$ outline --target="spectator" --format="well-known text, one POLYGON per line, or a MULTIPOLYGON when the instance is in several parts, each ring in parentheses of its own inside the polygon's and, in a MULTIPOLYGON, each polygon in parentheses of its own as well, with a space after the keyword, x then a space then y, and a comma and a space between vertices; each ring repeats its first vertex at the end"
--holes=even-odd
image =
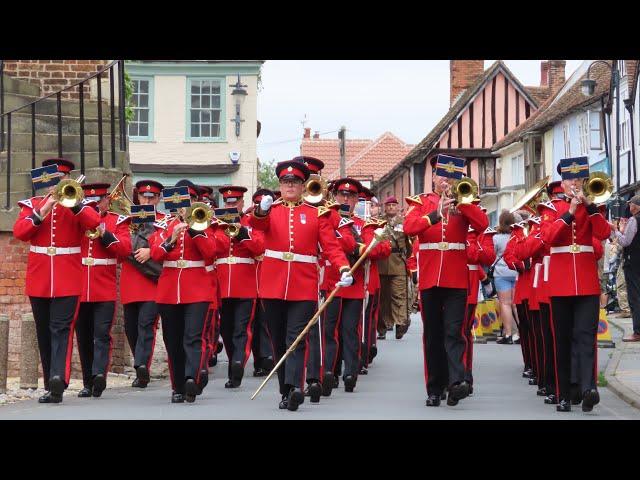
POLYGON ((503 326, 503 338, 497 341, 497 343, 504 344, 513 344, 513 335, 514 315, 512 302, 516 278, 516 272, 508 268, 502 257, 504 253, 505 247, 511 235, 511 225, 522 219, 517 219, 513 214, 506 210, 502 210, 499 219, 498 233, 493 237, 495 253, 497 258, 494 270, 494 280, 500 307, 500 316, 503 326))
POLYGON ((631 336, 623 338, 623 341, 627 341, 636 342, 640 341, 640 237, 637 233, 638 229, 638 217, 640 213, 640 195, 636 195, 628 202, 630 210, 632 216, 628 219, 621 219, 619 225, 616 235, 619 245, 623 247, 623 268, 627 292, 628 301, 631 312, 633 327, 633 332, 631 336))

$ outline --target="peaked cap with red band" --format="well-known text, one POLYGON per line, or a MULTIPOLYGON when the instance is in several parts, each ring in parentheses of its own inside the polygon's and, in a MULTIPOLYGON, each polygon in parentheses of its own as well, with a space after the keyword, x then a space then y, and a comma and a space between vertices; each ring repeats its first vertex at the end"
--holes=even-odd
POLYGON ((309 178, 310 172, 309 168, 303 163, 298 161, 292 160, 280 162, 276 165, 276 174, 280 180, 284 179, 284 180, 296 178, 306 181, 309 178))
POLYGON ((361 192, 363 187, 358 180, 351 178, 348 177, 339 179, 333 181, 332 186, 332 190, 335 192, 343 191, 347 191, 351 193, 355 193, 357 194, 361 192))
POLYGON ((294 158, 291 160, 300 162, 306 165, 309 170, 311 174, 318 174, 324 167, 324 162, 316 158, 307 156, 299 156, 294 158))
POLYGON ((164 187, 161 183, 153 180, 141 180, 136 183, 135 186, 138 195, 149 197, 160 194, 164 187))
POLYGON ((189 196, 197 198, 199 197, 198 188, 194 183, 189 180, 185 179, 183 179, 178 181, 175 185, 175 187, 182 187, 184 186, 188 187, 189 196))
POLYGON ((240 199, 242 199, 244 194, 247 190, 247 188, 240 186, 223 186, 217 190, 222 194, 224 202, 231 203, 236 202, 240 199))
POLYGON ((95 183, 91 184, 83 184, 82 188, 86 197, 102 197, 107 195, 110 184, 108 183, 95 183))
POLYGON ((43 161, 41 166, 57 165, 58 171, 63 173, 68 174, 75 169, 75 164, 68 160, 61 158, 51 158, 43 161))

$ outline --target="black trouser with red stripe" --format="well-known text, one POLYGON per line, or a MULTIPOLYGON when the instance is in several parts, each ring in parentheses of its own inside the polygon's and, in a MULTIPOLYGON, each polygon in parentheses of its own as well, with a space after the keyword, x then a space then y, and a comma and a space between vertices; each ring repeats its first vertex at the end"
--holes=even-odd
POLYGON ((201 371, 206 366, 206 330, 205 325, 210 304, 208 301, 184 304, 158 304, 158 309, 161 317, 163 333, 163 338, 167 352, 172 385, 173 390, 177 393, 184 394, 185 381, 190 378, 195 380, 197 384, 202 384, 201 371))
POLYGON ((322 377, 321 371, 322 355, 322 341, 320 333, 322 318, 311 327, 308 336, 308 345, 309 347, 307 364, 306 379, 307 384, 315 383, 320 381, 322 377))
POLYGON ((542 332, 540 322, 540 314, 539 310, 535 310, 529 309, 528 314, 530 327, 532 351, 532 361, 534 366, 534 370, 536 382, 539 387, 544 386, 544 354, 542 332))
POLYGON ((213 308, 213 304, 211 303, 208 308, 205 321, 206 354, 207 362, 216 354, 218 346, 218 341, 220 334, 219 310, 213 308))
MULTIPOLYGON (((301 332, 315 313, 317 308, 317 301, 288 301, 277 299, 263 299, 265 310, 265 315, 274 353, 274 362, 277 363, 301 332)), ((283 395, 288 393, 292 387, 303 389, 305 381, 306 359, 308 348, 308 337, 299 343, 295 349, 278 369, 278 376, 280 391, 283 395)))
POLYGON ((362 367, 368 367, 371 348, 376 345, 377 322, 379 306, 380 292, 380 288, 373 294, 369 295, 368 302, 365 311, 365 317, 364 340, 362 346, 360 363, 362 367))
POLYGON ((597 331, 599 316, 599 295, 585 295, 583 296, 551 297, 551 323, 555 342, 556 368, 556 386, 559 400, 570 401, 571 389, 572 351, 575 351, 575 360, 577 360, 577 382, 580 386, 582 392, 592 389, 596 389, 597 331))
POLYGON ((344 361, 344 369, 343 378, 349 375, 353 376, 357 378, 360 366, 360 356, 362 332, 363 306, 363 299, 355 299, 343 298, 340 316, 338 324, 341 352, 341 360, 344 361))
POLYGON ((524 370, 533 369, 533 364, 531 350, 531 344, 530 339, 531 335, 530 330, 530 325, 527 306, 525 302, 516 305, 517 314, 518 320, 518 330, 520 338, 520 342, 523 358, 524 370))
POLYGON ((472 334, 474 315, 478 304, 467 304, 466 319, 465 317, 464 332, 465 338, 467 343, 465 357, 465 380, 472 385, 473 381, 472 369, 473 365, 473 334, 472 334))
POLYGON ((134 360, 133 364, 134 368, 144 365, 150 370, 156 338, 157 326, 159 318, 157 304, 153 301, 147 301, 145 302, 135 302, 123 305, 124 321, 125 332, 134 360))
POLYGON ((81 302, 75 328, 77 337, 78 349, 82 370, 83 386, 90 388, 93 384, 93 376, 100 374, 107 376, 111 357, 112 343, 111 329, 115 318, 115 301, 107 302, 81 302))
POLYGON ((67 296, 54 298, 36 297, 29 297, 34 317, 39 350, 43 371, 45 390, 49 391, 49 378, 56 376, 60 376, 68 386, 71 370, 71 358, 73 346, 73 327, 77 315, 79 296, 67 296))
POLYGON ((421 291, 423 331, 423 347, 425 362, 425 378, 428 395, 441 395, 447 386, 465 381, 465 361, 466 341, 463 331, 466 311, 467 289, 433 287, 421 291))
POLYGON ((265 318, 263 302, 259 299, 257 299, 253 328, 252 351, 254 359, 254 369, 263 368, 263 361, 268 358, 273 358, 273 353, 265 318))
POLYGON ((544 366, 544 384, 547 394, 555 394, 555 357, 553 337, 550 319, 550 305, 547 303, 540 303, 540 321, 542 329, 542 334, 544 341, 544 355, 545 359, 544 366))
POLYGON ((325 373, 332 373, 338 375, 341 361, 340 352, 340 345, 339 322, 342 305, 342 297, 334 297, 331 303, 327 306, 322 315, 321 330, 324 345, 323 352, 322 367, 325 373))
POLYGON ((231 376, 231 365, 235 362, 241 362, 243 369, 249 359, 253 332, 253 322, 255 314, 256 303, 256 299, 246 298, 224 298, 221 302, 221 333, 224 345, 229 361, 228 371, 229 379, 231 376))

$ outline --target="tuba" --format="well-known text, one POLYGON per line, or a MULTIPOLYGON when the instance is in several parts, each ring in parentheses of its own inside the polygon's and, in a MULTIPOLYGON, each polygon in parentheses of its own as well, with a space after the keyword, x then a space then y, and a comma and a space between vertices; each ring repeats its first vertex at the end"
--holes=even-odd
POLYGON ((327 197, 328 187, 326 181, 316 174, 311 174, 309 178, 305 184, 305 192, 302 199, 308 203, 317 204, 327 197))
POLYGON ((610 177, 606 174, 602 172, 592 172, 584 183, 584 194, 596 204, 600 204, 606 202, 611 196, 613 192, 613 185, 610 177))
POLYGON ((189 227, 197 231, 204 231, 211 225, 213 217, 213 211, 209 205, 203 202, 193 202, 187 211, 185 220, 189 227))
POLYGON ((548 200, 546 193, 546 189, 550 176, 547 177, 539 181, 529 190, 522 196, 518 200, 508 212, 512 213, 520 210, 524 210, 528 211, 534 215, 537 215, 537 206, 541 203, 548 200))

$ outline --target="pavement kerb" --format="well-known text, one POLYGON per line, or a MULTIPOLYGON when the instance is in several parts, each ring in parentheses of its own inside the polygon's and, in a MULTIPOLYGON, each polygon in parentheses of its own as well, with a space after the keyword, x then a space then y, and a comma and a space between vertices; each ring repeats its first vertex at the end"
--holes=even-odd
MULTIPOLYGON (((624 384, 617 379, 615 375, 622 355, 627 346, 626 342, 618 342, 622 347, 615 348, 611 358, 607 364, 604 375, 608 383, 607 387, 622 400, 634 407, 640 409, 640 395, 624 385, 624 384)), ((608 319, 609 323, 624 333, 624 328, 620 325, 616 323, 614 319, 608 319)))

